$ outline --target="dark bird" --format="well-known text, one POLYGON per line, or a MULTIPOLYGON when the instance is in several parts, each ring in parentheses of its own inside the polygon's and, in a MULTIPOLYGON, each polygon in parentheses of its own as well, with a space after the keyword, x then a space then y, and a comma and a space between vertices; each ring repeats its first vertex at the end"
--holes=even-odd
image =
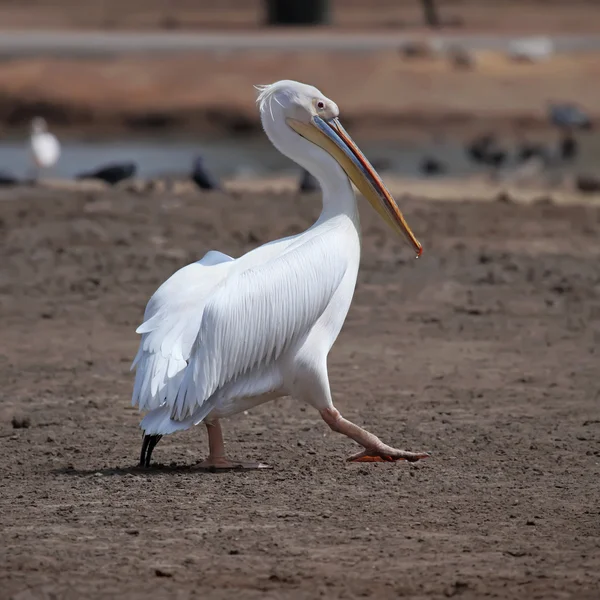
POLYGON ((198 157, 194 160, 191 178, 201 190, 221 190, 221 185, 217 178, 208 171, 205 165, 203 157, 198 157))
POLYGON ((495 137, 491 134, 485 134, 480 136, 479 136, 470 142, 467 146, 466 150, 469 157, 474 162, 483 164, 484 162, 487 150, 495 143, 495 137))
POLYGON ((302 169, 301 179, 300 177, 299 191, 302 193, 309 193, 317 191, 320 189, 319 183, 313 175, 309 173, 306 169, 302 169))
POLYGON ((566 161, 573 160, 578 153, 578 143, 574 136, 567 132, 561 137, 558 146, 558 153, 561 159, 566 161))
POLYGON ((592 129, 592 120, 583 109, 572 103, 550 103, 548 111, 549 115, 549 119, 553 125, 561 128, 578 129, 592 129))
POLYGON ((5 187, 13 186, 19 184, 19 180, 11 174, 6 172, 0 171, 0 186, 5 187))
POLYGON ((526 142, 521 142, 517 148, 517 161, 521 163, 526 162, 533 158, 540 158, 545 161, 548 157, 548 152, 544 145, 536 143, 526 142))
POLYGON ((473 162, 498 168, 506 161, 508 153, 498 145, 493 134, 484 134, 471 142, 467 147, 467 153, 473 162))
POLYGON ((445 173, 447 169, 444 163, 434 157, 430 157, 426 156, 421 161, 419 165, 419 170, 422 174, 430 176, 435 175, 439 175, 445 173))
POLYGON ((119 182, 134 176, 137 170, 137 165, 132 162, 125 162, 123 163, 117 163, 109 164, 92 171, 82 173, 76 176, 76 179, 81 180, 91 179, 103 181, 111 185, 115 185, 119 182))
POLYGON ((504 150, 500 148, 492 148, 486 153, 485 160, 485 164, 497 168, 501 167, 505 162, 509 154, 504 150))
POLYGON ((577 189, 582 192, 589 193, 595 193, 600 192, 600 177, 589 175, 578 175, 575 184, 577 189))

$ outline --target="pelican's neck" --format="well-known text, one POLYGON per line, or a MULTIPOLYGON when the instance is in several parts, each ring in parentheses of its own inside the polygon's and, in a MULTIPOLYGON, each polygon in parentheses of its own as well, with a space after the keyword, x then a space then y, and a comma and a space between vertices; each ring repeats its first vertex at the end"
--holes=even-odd
POLYGON ((336 217, 343 216, 349 217, 358 228, 359 222, 357 200, 350 181, 341 168, 333 170, 328 170, 324 172, 319 169, 315 169, 314 176, 318 180, 322 190, 322 210, 318 222, 322 222, 336 217))
POLYGON ((323 193, 323 207, 318 223, 337 217, 348 216, 358 228, 358 212, 356 198, 350 181, 342 168, 335 159, 324 150, 316 145, 304 139, 290 128, 285 125, 285 116, 282 112, 282 106, 280 102, 275 102, 261 107, 261 119, 265 132, 273 144, 280 152, 305 169, 318 181, 323 193))

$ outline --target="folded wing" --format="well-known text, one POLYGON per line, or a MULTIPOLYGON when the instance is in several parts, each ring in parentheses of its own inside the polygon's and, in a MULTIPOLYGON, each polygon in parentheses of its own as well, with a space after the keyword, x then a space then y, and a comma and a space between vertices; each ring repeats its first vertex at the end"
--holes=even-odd
POLYGON ((180 269, 159 288, 149 301, 144 316, 144 322, 137 330, 142 336, 138 352, 132 365, 136 370, 136 375, 132 399, 132 404, 142 410, 152 410, 164 404, 168 398, 174 399, 182 380, 194 343, 199 332, 206 300, 224 278, 234 259, 220 252, 210 251, 199 261, 180 269))
MULTIPOLYGON (((219 397, 218 392, 234 383, 239 384, 243 378, 254 381, 260 379, 260 374, 271 371, 278 360, 288 349, 301 342, 311 331, 330 302, 345 273, 346 264, 339 253, 334 252, 319 238, 314 238, 259 266, 248 269, 224 279, 206 301, 198 334, 194 342, 189 361, 176 395, 168 397, 172 419, 183 420, 193 414, 199 420, 208 414, 219 397)), ((260 389, 255 393, 264 393, 267 389, 260 389)))

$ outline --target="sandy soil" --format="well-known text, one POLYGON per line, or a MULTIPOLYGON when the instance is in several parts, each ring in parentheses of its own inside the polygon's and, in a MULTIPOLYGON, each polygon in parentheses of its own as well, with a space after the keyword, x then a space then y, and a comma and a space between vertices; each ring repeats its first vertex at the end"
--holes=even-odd
POLYGON ((350 465, 343 461, 355 446, 330 432, 313 411, 288 399, 273 403, 226 422, 226 438, 233 455, 270 461, 274 471, 212 475, 193 470, 206 448, 202 428, 162 441, 154 456, 163 466, 143 473, 135 468, 140 444, 137 413, 128 406, 132 380, 128 367, 138 344, 134 331, 150 293, 174 270, 213 247, 237 255, 254 245, 307 227, 319 211, 317 197, 195 194, 187 197, 20 189, 0 193, 0 310, 2 327, 0 430, 0 584, 5 598, 244 598, 415 598, 596 599, 600 591, 600 429, 597 351, 600 340, 600 209, 591 207, 404 200, 405 214, 426 247, 420 262, 393 239, 367 207, 363 213, 364 253, 355 299, 345 327, 329 358, 334 401, 344 414, 402 447, 433 452, 424 464, 350 465))
POLYGON ((476 67, 471 70, 456 69, 444 55, 409 60, 396 52, 365 54, 305 52, 277 53, 248 52, 216 55, 204 54, 160 58, 126 57, 98 60, 20 59, 0 63, 0 123, 6 133, 28 127, 30 118, 43 114, 55 130, 108 136, 120 132, 143 131, 157 136, 167 134, 240 134, 256 132, 260 129, 253 84, 293 79, 313 84, 338 102, 345 122, 355 134, 395 138, 416 135, 442 135, 465 136, 491 129, 509 132, 546 131, 550 128, 546 114, 548 101, 574 100, 597 117, 600 104, 600 61, 597 54, 562 55, 537 64, 515 63, 497 53, 483 52, 476 55, 476 67))
MULTIPOLYGON (((130 0, 104 0, 98 3, 87 0, 0 0, 0 22, 3 28, 36 28, 75 29, 89 28, 116 29, 196 29, 217 28, 224 29, 258 27, 265 22, 264 0, 130 0)), ((595 0, 505 0, 438 0, 439 12, 444 22, 452 23, 461 31, 473 29, 500 32, 510 31, 535 32, 597 32, 600 19, 600 7, 595 0)), ((424 23, 420 0, 330 0, 331 26, 337 29, 413 29, 424 23)))

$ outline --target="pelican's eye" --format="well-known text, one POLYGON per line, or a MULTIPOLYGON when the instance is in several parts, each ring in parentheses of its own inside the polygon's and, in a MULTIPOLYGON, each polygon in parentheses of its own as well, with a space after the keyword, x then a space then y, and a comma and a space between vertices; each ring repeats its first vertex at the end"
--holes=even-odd
POLYGON ((325 103, 322 101, 318 101, 317 103, 317 107, 320 111, 321 110, 325 108, 325 103))

